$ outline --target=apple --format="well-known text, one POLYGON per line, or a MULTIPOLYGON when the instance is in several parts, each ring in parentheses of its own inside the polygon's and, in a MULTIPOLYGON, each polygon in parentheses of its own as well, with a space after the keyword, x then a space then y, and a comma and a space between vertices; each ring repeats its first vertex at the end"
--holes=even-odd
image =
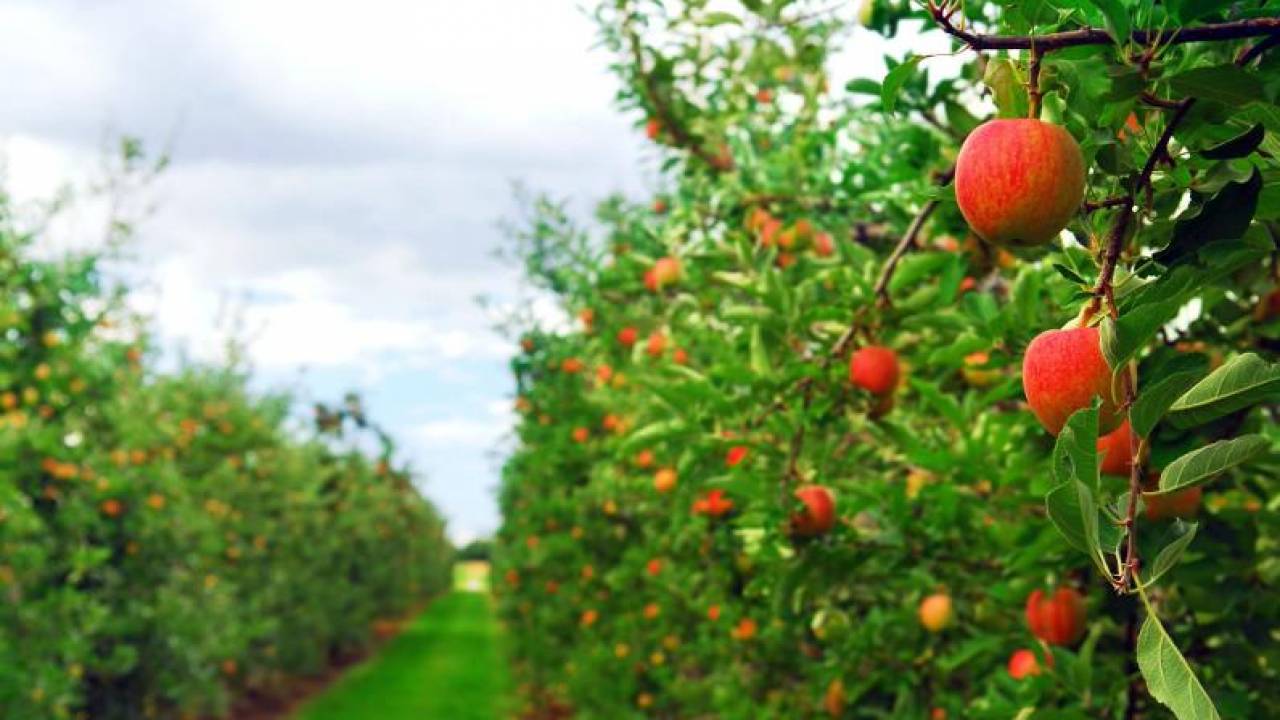
POLYGON ((669 492, 675 488, 677 481, 677 474, 675 470, 671 468, 662 468, 655 473, 653 481, 654 487, 657 492, 665 494, 669 492))
POLYGON ((1000 246, 1032 247, 1046 244, 1059 234, 1081 207, 1085 191, 1086 170, 1079 144, 1064 128, 1034 119, 998 119, 986 122, 971 132, 965 140, 957 157, 954 183, 956 198, 962 214, 974 231, 987 241, 1000 246))
POLYGON ((1129 420, 1125 419, 1117 429, 1099 438, 1096 446, 1100 459, 1100 473, 1128 477, 1132 471, 1131 453, 1131 441, 1133 436, 1129 420))
POLYGON ((767 88, 760 88, 756 94, 757 101, 762 104, 768 104, 772 102, 773 98, 773 94, 771 90, 767 88))
POLYGON ((656 260, 652 268, 656 290, 675 283, 680 279, 682 270, 680 261, 676 257, 667 256, 656 260))
POLYGON ((654 461, 654 455, 652 451, 648 449, 643 449, 637 453, 633 459, 633 463, 639 468, 644 469, 651 467, 654 461))
POLYGON ((797 489, 794 495, 805 507, 790 518, 790 529, 794 534, 804 537, 814 537, 829 532, 835 524, 835 497, 829 488, 819 485, 811 485, 797 489))
POLYGON ((661 122, 656 118, 651 118, 647 120, 645 129, 646 135, 649 140, 656 140, 660 134, 662 129, 661 122))
MULTIPOLYGON (((1203 486, 1195 486, 1172 493, 1163 495, 1143 495, 1145 506, 1145 516, 1148 520, 1155 521, 1176 518, 1186 519, 1195 516, 1198 512, 1202 501, 1203 493, 1203 486)), ((1159 472, 1150 477, 1148 490, 1158 489, 1159 472)))
POLYGON ((1259 322, 1266 322, 1275 317, 1280 317, 1280 289, 1275 289, 1261 297, 1254 309, 1253 318, 1259 322))
POLYGON ((821 257, 828 257, 834 254, 835 247, 833 237, 828 232, 820 232, 815 236, 813 249, 815 254, 821 257))
POLYGON ((580 310, 578 315, 584 330, 589 331, 592 329, 595 318, 595 311, 591 308, 585 308, 580 310))
POLYGON ((652 211, 656 214, 665 214, 668 208, 667 202, 662 198, 656 198, 652 205, 652 211))
POLYGON ((666 344, 666 336, 660 331, 654 331, 648 338, 646 351, 648 355, 655 358, 659 357, 665 352, 666 344))
MULTIPOLYGON (((1040 665, 1034 652, 1028 649, 1021 649, 1014 652, 1008 661, 1008 673, 1014 680, 1021 680, 1027 677, 1039 675, 1041 671, 1040 665)), ((1046 663, 1052 667, 1052 655, 1046 655, 1046 663)))
POLYGON ((1099 331, 1096 327, 1077 328, 1045 331, 1032 340, 1025 352, 1022 369, 1024 390, 1027 402, 1037 418, 1048 431, 1056 436, 1073 413, 1091 405, 1097 396, 1103 399, 1099 417, 1099 433, 1108 433, 1117 428, 1122 420, 1112 382, 1112 372, 1101 351, 1099 331))
POLYGON ((773 219, 771 214, 766 209, 757 206, 752 209, 745 219, 744 226, 748 231, 753 233, 757 232, 769 221, 773 219))
POLYGON ((937 593, 925 597, 921 602, 918 609, 919 620, 922 626, 930 632, 937 633, 949 626, 953 618, 953 610, 951 597, 944 593, 937 593))
POLYGON ((1073 588, 1061 587, 1047 598, 1043 591, 1038 589, 1032 592, 1027 599, 1025 610, 1026 619, 1031 632, 1039 639, 1049 644, 1066 646, 1076 643, 1084 634, 1086 619, 1086 610, 1083 597, 1073 588))
POLYGON ((646 566, 646 573, 651 576, 656 576, 660 574, 663 566, 662 560, 658 558, 654 558, 649 560, 646 566))
POLYGON ((635 327, 629 326, 618 331, 616 336, 619 343, 625 347, 629 348, 633 346, 637 340, 638 336, 638 331, 635 327))
POLYGON ((899 364, 896 353, 889 348, 871 345, 863 347, 856 351, 850 359, 849 376, 852 383, 876 395, 882 396, 892 393, 897 386, 900 373, 899 364))
POLYGON ((761 223, 758 228, 759 242, 761 246, 766 248, 771 246, 778 242, 779 237, 782 233, 782 222, 772 217, 767 217, 761 223))
POLYGON ((739 445, 730 448, 726 455, 725 463, 727 467, 735 467, 741 463, 748 456, 748 447, 739 445))
POLYGON ((580 443, 585 443, 590 437, 589 429, 585 427, 575 427, 572 432, 572 437, 575 442, 580 443))
POLYGON ((992 386, 1002 378, 1002 372, 998 369, 984 369, 991 359, 988 352, 976 352, 965 356, 964 363, 961 373, 966 382, 973 388, 986 388, 992 386))
POLYGON ((688 365, 688 352, 683 348, 676 348, 673 352, 672 361, 678 365, 688 365))

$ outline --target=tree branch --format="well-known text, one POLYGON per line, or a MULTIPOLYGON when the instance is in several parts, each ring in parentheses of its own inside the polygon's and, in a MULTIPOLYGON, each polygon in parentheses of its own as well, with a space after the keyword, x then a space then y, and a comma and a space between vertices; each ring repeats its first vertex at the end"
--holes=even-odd
MULTIPOLYGON (((906 232, 887 260, 874 287, 874 294, 883 305, 887 306, 891 303, 887 289, 899 262, 909 249, 915 245, 917 238, 925 223, 939 204, 937 200, 929 200, 917 214, 906 232)), ((956 168, 952 166, 935 177, 935 185, 944 186, 952 181, 956 168)))
MULTIPOLYGON (((941 4, 928 0, 928 10, 941 29, 975 51, 996 50, 1032 50, 1049 51, 1085 45, 1112 45, 1117 41, 1107 30, 1096 28, 1085 28, 1036 36, 994 35, 970 32, 955 25, 951 20, 960 7, 944 0, 941 4)), ((1171 45, 1205 41, 1222 41, 1257 37, 1280 36, 1280 18, 1256 18, 1236 21, 1207 24, 1183 29, 1152 31, 1137 29, 1132 31, 1126 41, 1139 45, 1171 45)))
POLYGON ((680 123, 663 94, 655 76, 644 69, 643 45, 638 34, 629 29, 625 32, 628 38, 635 70, 647 100, 652 107, 655 115, 661 125, 661 129, 670 135, 673 145, 687 150, 715 172, 723 172, 733 168, 732 158, 727 162, 712 153, 680 123))

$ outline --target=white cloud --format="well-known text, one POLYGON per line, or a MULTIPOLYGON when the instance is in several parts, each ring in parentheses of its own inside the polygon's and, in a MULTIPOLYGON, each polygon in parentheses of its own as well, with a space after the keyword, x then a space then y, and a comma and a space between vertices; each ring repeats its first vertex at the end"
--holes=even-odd
POLYGON ((415 429, 414 435, 427 446, 450 448, 460 446, 471 448, 490 448, 510 429, 507 424, 493 420, 476 420, 454 417, 425 423, 415 429))

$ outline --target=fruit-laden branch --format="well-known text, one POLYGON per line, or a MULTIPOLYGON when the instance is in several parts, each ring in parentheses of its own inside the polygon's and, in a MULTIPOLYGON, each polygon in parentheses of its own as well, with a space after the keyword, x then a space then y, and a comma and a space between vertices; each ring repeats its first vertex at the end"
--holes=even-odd
POLYGON ((627 29, 626 34, 628 38, 635 70, 644 94, 661 126, 661 130, 668 133, 674 146, 687 150, 715 172, 721 172, 731 169, 732 165, 708 151, 684 126, 675 115, 661 90, 657 79, 653 73, 645 71, 643 45, 638 34, 631 29, 627 29))
MULTIPOLYGON (((975 51, 998 50, 1031 50, 1048 51, 1084 45, 1108 45, 1116 43, 1116 38, 1106 30, 1095 28, 1085 28, 1036 36, 994 35, 970 32, 956 25, 953 20, 961 5, 944 0, 941 4, 929 0, 926 7, 941 29, 956 38, 975 51)), ((1151 31, 1136 29, 1129 34, 1128 41, 1143 46, 1169 45, 1208 41, 1223 41, 1280 35, 1280 18, 1255 18, 1244 20, 1207 24, 1189 28, 1151 31)))
MULTIPOLYGON (((1169 158, 1168 147, 1174 133, 1196 102, 1195 97, 1187 97, 1177 102, 1163 132, 1148 157, 1136 181, 1117 205, 1123 209, 1117 216, 1108 235, 1103 262, 1093 299, 1085 312, 1086 317, 1097 312, 1105 299, 1110 314, 1114 317, 1117 312, 1113 295, 1113 278, 1129 227, 1136 212, 1135 203, 1137 198, 1150 184, 1155 167, 1161 160, 1169 158)), ((1113 579, 1113 585, 1118 592, 1126 592, 1139 571, 1136 528, 1137 502, 1142 489, 1141 446, 1146 440, 1130 434, 1130 463, 1129 496, 1123 525, 1127 536, 1125 557, 1118 577, 1113 579)), ((1267 50, 1280 43, 1280 35, 1267 38, 1240 52, 1235 61, 1238 66, 1246 66, 1267 50)), ((1128 368, 1124 368, 1122 379, 1125 409, 1131 408, 1137 399, 1136 381, 1128 368)))

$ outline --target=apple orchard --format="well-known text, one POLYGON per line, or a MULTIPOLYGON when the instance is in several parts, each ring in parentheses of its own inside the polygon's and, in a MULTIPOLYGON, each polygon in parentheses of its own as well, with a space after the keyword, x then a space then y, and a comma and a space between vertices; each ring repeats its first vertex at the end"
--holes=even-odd
POLYGON ((559 201, 535 198, 512 240, 533 285, 556 296, 579 323, 571 333, 524 322, 515 359, 519 444, 504 468, 496 579, 527 718, 1280 718, 1280 568, 1276 441, 1280 393, 1280 163, 1280 1, 1120 0, 807 2, 615 0, 593 10, 620 86, 616 102, 651 142, 661 170, 655 198, 603 201, 591 226, 578 226, 559 201), (895 38, 881 72, 835 84, 828 77, 837 53, 875 34, 895 38), (930 37, 953 52, 931 56, 910 51, 930 37))

